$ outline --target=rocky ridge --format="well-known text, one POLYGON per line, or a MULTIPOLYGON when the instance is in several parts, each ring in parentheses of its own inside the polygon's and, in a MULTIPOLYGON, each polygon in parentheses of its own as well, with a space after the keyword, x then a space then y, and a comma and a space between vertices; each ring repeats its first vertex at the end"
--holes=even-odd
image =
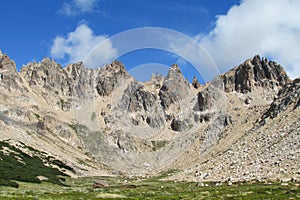
POLYGON ((123 64, 117 61, 95 70, 85 68, 83 63, 70 64, 64 68, 49 58, 44 58, 41 62, 26 64, 18 74, 14 63, 8 56, 0 53, 0 86, 3 91, 0 95, 0 125, 2 129, 0 140, 7 139, 23 142, 57 157, 74 168, 78 175, 97 175, 117 173, 129 175, 150 175, 168 169, 181 169, 173 178, 197 181, 214 180, 243 180, 279 178, 299 178, 299 128, 299 79, 291 81, 280 64, 256 56, 224 74, 218 76, 210 82, 202 86, 195 77, 191 85, 185 78, 177 65, 172 65, 166 77, 154 76, 149 82, 143 83, 137 81, 128 74, 123 64))

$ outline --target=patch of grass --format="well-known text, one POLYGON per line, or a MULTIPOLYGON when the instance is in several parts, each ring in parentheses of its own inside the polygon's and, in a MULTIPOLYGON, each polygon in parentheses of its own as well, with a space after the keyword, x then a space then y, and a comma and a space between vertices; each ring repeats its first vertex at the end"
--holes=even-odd
POLYGON ((154 176, 150 178, 147 179, 148 183, 150 181, 158 181, 162 179, 166 178, 180 171, 177 169, 169 169, 169 170, 161 172, 158 176, 154 176))
POLYGON ((98 148, 106 148, 104 147, 105 143, 104 140, 103 133, 98 131, 92 131, 88 129, 89 128, 84 125, 80 124, 77 122, 72 122, 69 126, 76 134, 86 148, 87 152, 85 152, 85 155, 89 156, 90 158, 95 159, 95 157, 94 153, 102 152, 103 151, 98 148))
POLYGON ((94 122, 96 118, 96 113, 94 111, 91 116, 91 121, 93 121, 94 122))
MULTIPOLYGON (((300 195, 300 189, 290 183, 290 186, 283 186, 278 183, 274 183, 270 185, 260 183, 250 184, 245 183, 235 184, 231 186, 224 185, 222 186, 216 186, 198 187, 197 183, 189 182, 183 182, 163 181, 155 179, 148 179, 142 180, 137 178, 135 179, 130 179, 122 177, 87 177, 75 179, 67 178, 66 182, 70 187, 61 186, 43 182, 42 184, 20 183, 19 189, 4 187, 0 187, 0 199, 35 199, 67 199, 97 199, 101 198, 106 199, 161 199, 240 199, 252 200, 269 199, 299 199, 300 195), (109 185, 108 187, 98 188, 95 189, 92 187, 94 180, 105 180, 109 185)), ((165 176, 169 171, 161 174, 165 176)))
POLYGON ((155 151, 161 148, 162 148, 168 144, 168 141, 163 140, 161 141, 151 141, 152 145, 152 150, 155 151))
POLYGON ((69 124, 69 126, 79 137, 81 133, 83 133, 87 132, 88 128, 87 127, 76 122, 71 122, 73 123, 69 124))

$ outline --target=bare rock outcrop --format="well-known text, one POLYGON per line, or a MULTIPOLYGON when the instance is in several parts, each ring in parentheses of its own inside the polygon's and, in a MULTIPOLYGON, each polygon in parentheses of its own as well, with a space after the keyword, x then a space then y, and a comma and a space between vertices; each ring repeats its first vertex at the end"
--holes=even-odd
POLYGON ((189 87, 189 83, 184 79, 180 69, 179 69, 178 65, 173 64, 175 65, 172 65, 162 86, 159 93, 160 98, 162 107, 166 110, 170 107, 171 104, 178 104, 180 100, 184 99, 188 93, 189 87))
POLYGON ((47 91, 47 93, 52 93, 50 94, 57 95, 70 96, 71 94, 71 81, 67 75, 65 71, 61 66, 61 65, 56 63, 55 61, 48 58, 44 58, 41 62, 35 63, 37 62, 30 63, 23 67, 20 72, 20 76, 21 76, 28 82, 29 86, 40 90, 42 89, 47 91))
POLYGON ((102 68, 100 70, 96 79, 96 87, 97 91, 100 96, 107 96, 111 94, 113 90, 117 85, 122 83, 122 79, 129 76, 124 66, 121 62, 117 61, 114 61, 113 63, 106 65, 102 68))
POLYGON ((241 93, 248 93, 253 91, 257 87, 267 88, 273 90, 280 89, 284 84, 291 82, 288 76, 284 70, 282 66, 272 61, 269 61, 265 58, 261 58, 257 55, 250 59, 249 59, 239 66, 234 68, 228 72, 215 78, 212 84, 217 83, 223 83, 224 91, 231 92, 235 91, 241 93))
POLYGON ((95 88, 95 81, 94 81, 97 71, 91 69, 87 69, 82 62, 78 62, 80 63, 71 64, 65 67, 64 69, 68 74, 69 79, 72 84, 71 87, 71 94, 73 98, 84 100, 85 99, 93 99, 95 96, 96 91, 95 88))
POLYGON ((143 85, 135 81, 134 81, 129 84, 129 85, 125 91, 119 104, 119 107, 130 112, 134 112, 143 110, 146 111, 150 111, 155 104, 156 100, 157 100, 156 97, 157 96, 152 93, 145 90, 143 85))
POLYGON ((201 85, 196 77, 196 76, 193 77, 192 86, 196 89, 200 88, 201 85))
POLYGON ((263 119, 270 117, 271 119, 276 117, 279 113, 283 112, 289 109, 297 109, 300 105, 300 79, 295 79, 294 81, 285 85, 278 93, 270 107, 263 116, 263 119))
POLYGON ((2 54, 1 50, 0 52, 0 83, 2 86, 10 91, 17 90, 22 90, 23 92, 27 90, 24 86, 23 83, 23 82, 16 70, 16 66, 14 61, 9 58, 6 54, 2 54))
POLYGON ((147 91, 142 84, 141 84, 136 81, 132 81, 125 90, 123 95, 122 98, 118 104, 118 108, 126 112, 137 113, 140 118, 140 119, 133 118, 131 123, 139 124, 139 120, 141 120, 147 123, 150 127, 155 128, 159 128, 163 126, 165 122, 164 114, 158 103, 157 98, 157 96, 151 92, 147 91))
POLYGON ((198 100, 196 105, 194 107, 194 111, 203 111, 212 110, 212 108, 216 107, 225 97, 219 89, 211 85, 209 85, 209 86, 200 92, 198 93, 197 100, 198 100))

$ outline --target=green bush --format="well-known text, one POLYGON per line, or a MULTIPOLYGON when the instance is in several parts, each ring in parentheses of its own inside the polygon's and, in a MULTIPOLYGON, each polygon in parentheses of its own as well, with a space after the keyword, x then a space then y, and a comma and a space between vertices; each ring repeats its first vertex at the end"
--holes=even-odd
MULTIPOLYGON (((40 183, 41 181, 35 177, 41 175, 47 177, 48 179, 47 181, 55 184, 64 185, 60 180, 59 176, 67 176, 66 174, 58 170, 59 169, 49 167, 44 164, 42 159, 36 156, 30 156, 19 149, 15 147, 10 145, 6 142, 0 140, 0 150, 6 147, 12 151, 8 153, 0 152, 0 185, 10 186, 14 187, 18 187, 18 184, 12 181, 13 180, 25 182, 40 183)), ((52 163, 58 166, 70 170, 74 170, 62 162, 57 160, 53 160, 52 163)), ((38 151, 34 149, 35 153, 38 151)))

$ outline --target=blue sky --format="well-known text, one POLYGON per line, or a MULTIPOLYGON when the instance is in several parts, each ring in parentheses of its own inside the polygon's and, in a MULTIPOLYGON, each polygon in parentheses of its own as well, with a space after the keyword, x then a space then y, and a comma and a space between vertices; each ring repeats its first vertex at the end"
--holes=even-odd
MULTIPOLYGON (((187 1, 179 0, 74 0, 29 0, 23 1, 11 0, 1 2, 1 26, 0 49, 11 57, 16 62, 18 70, 24 64, 33 61, 39 61, 46 56, 54 59, 63 65, 84 59, 88 53, 104 40, 109 40, 99 53, 99 65, 110 61, 119 53, 118 44, 111 42, 110 37, 123 32, 137 28, 150 27, 160 27, 176 31, 189 37, 202 46, 214 62, 221 73, 257 54, 271 58, 285 66, 291 77, 298 77, 300 73, 299 67, 300 61, 298 54, 300 50, 300 21, 299 17, 300 3, 296 0, 228 0, 224 1, 216 0, 205 1, 201 0, 191 0, 187 1)), ((179 51, 168 52, 160 49, 152 49, 146 48, 132 51, 116 58, 123 62, 129 71, 135 68, 144 67, 150 62, 149 66, 159 66, 156 70, 166 72, 166 67, 174 63, 178 63, 190 81, 195 74, 199 79, 210 80, 211 76, 204 72, 200 74, 193 64, 193 60, 204 59, 194 54, 189 45, 183 45, 175 41, 173 48, 179 51), (185 60, 186 56, 192 60, 185 60)), ((196 67, 203 68, 207 67, 200 63, 196 67)), ((141 75, 136 75, 138 79, 143 79, 141 75)))

